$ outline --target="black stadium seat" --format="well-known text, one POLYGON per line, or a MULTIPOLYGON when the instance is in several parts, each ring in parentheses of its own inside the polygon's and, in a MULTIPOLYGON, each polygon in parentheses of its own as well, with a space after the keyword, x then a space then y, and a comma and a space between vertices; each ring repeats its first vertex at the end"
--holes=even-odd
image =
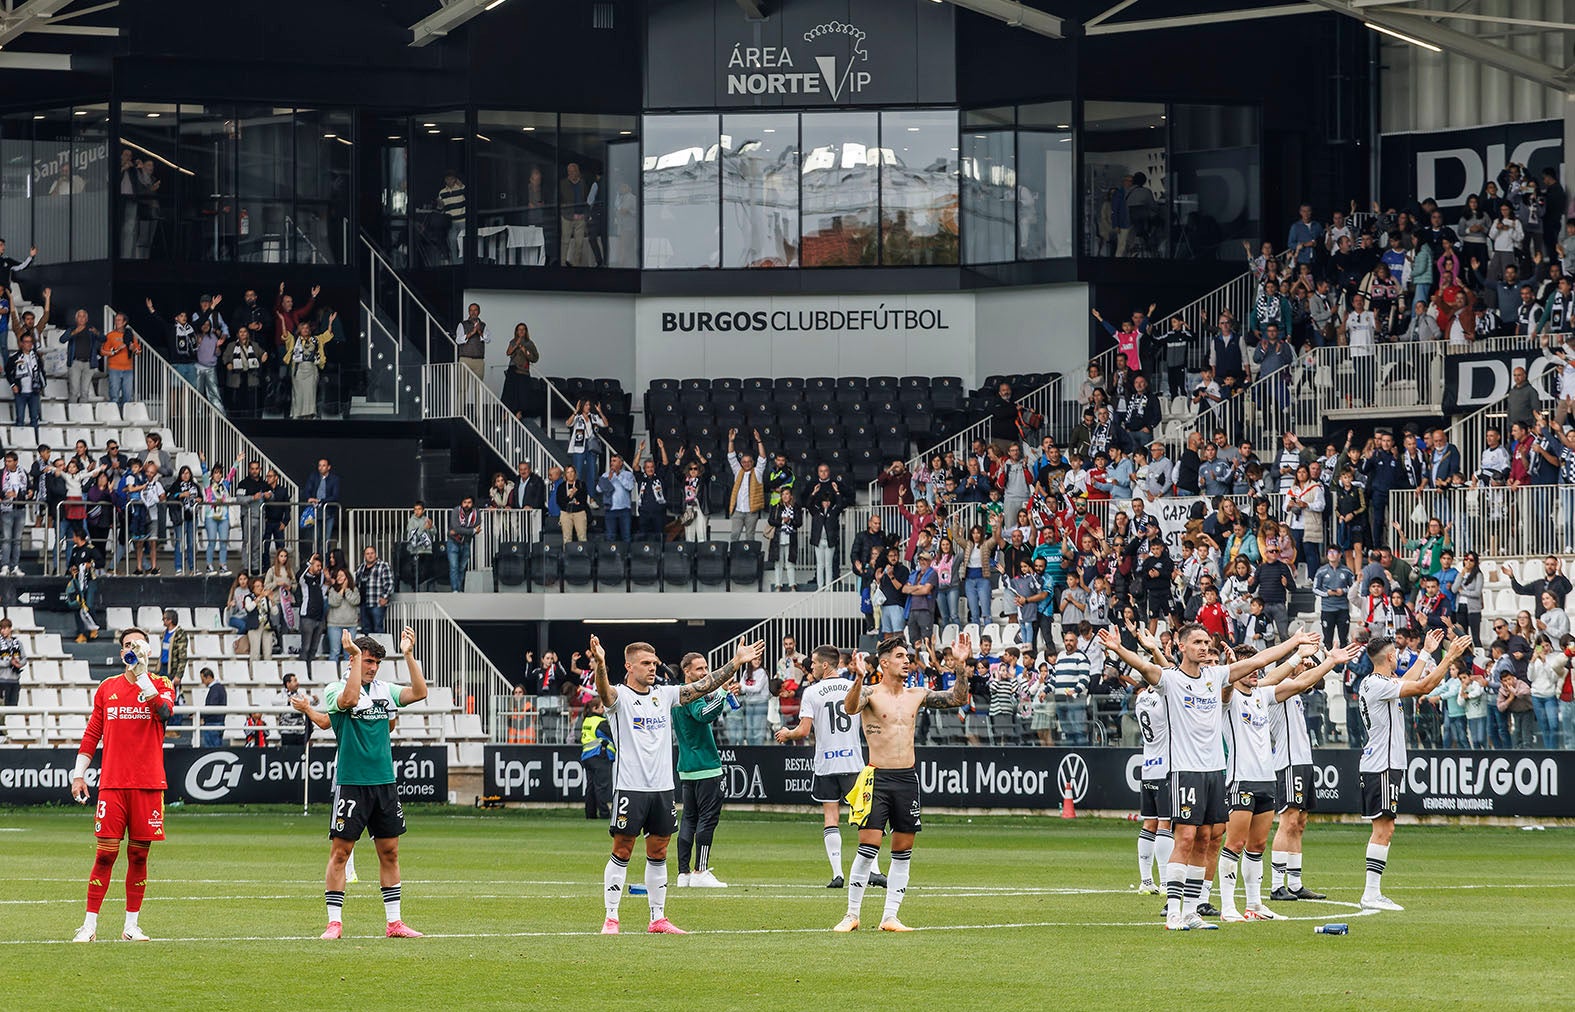
POLYGON ((707 391, 711 390, 711 381, 706 378, 701 378, 692 377, 681 380, 681 389, 686 392, 707 391))
POLYGON ((743 382, 740 378, 732 377, 712 378, 711 389, 716 394, 738 395, 742 393, 743 382))
POLYGON ((598 591, 609 585, 616 589, 624 589, 626 585, 626 567, 628 551, 628 545, 620 541, 602 541, 596 543, 596 559, 595 586, 598 591))
POLYGON ((658 378, 650 381, 649 390, 653 393, 660 391, 665 392, 669 391, 676 392, 681 389, 682 384, 681 381, 675 378, 658 378))
POLYGON ((900 388, 900 382, 896 376, 875 376, 869 378, 868 389, 872 397, 878 395, 895 397, 900 388))
POLYGON ((823 421, 835 421, 841 413, 839 406, 833 398, 828 395, 813 394, 804 401, 806 412, 811 421, 818 424, 823 421))
POLYGON ((770 377, 748 377, 743 380, 743 388, 746 394, 769 394, 774 388, 774 380, 770 377))
POLYGON ((824 394, 827 399, 833 399, 839 382, 833 377, 810 377, 805 380, 805 388, 806 394, 812 397, 818 395, 824 394))
POLYGON ((763 590, 764 561, 763 546, 759 541, 751 539, 732 542, 729 549, 728 582, 732 585, 752 586, 756 590, 763 590))
POLYGON ((964 394, 962 383, 959 377, 938 377, 932 382, 930 398, 934 410, 940 413, 954 412, 961 408, 964 394))
POLYGON ((861 383, 854 385, 846 385, 839 383, 835 396, 835 401, 842 405, 858 404, 864 402, 868 395, 865 386, 861 383))
POLYGON ((681 588, 687 590, 694 590, 694 544, 689 541, 667 542, 662 547, 662 580, 664 588, 681 588))
POLYGON ((561 588, 562 578, 562 552, 561 545, 544 542, 539 542, 531 546, 528 569, 529 589, 544 589, 561 588))
POLYGON ((806 382, 803 378, 791 377, 779 377, 773 380, 774 389, 779 392, 785 391, 802 393, 806 387, 806 382))
MULTIPOLYGON (((695 578, 697 583, 704 586, 720 587, 726 585, 728 569, 728 541, 708 541, 699 544, 695 554, 695 578)), ((714 515, 712 519, 713 525, 722 519, 714 515)))
POLYGON ((847 436, 845 426, 836 420, 832 420, 817 418, 813 429, 814 441, 817 445, 847 445, 847 436))
POLYGON ((562 551, 562 579, 564 583, 576 586, 590 586, 594 575, 595 549, 588 542, 571 542, 564 545, 562 551))
POLYGON ((628 578, 631 587, 660 587, 663 550, 662 542, 635 542, 631 547, 628 559, 628 578))
POLYGON ((501 585, 515 587, 524 585, 527 580, 527 566, 530 546, 526 542, 511 541, 500 543, 493 559, 493 588, 496 593, 501 585))
POLYGON ((907 430, 900 425, 892 424, 881 427, 877 434, 877 448, 881 456, 887 460, 900 459, 906 459, 908 455, 908 443, 907 430))

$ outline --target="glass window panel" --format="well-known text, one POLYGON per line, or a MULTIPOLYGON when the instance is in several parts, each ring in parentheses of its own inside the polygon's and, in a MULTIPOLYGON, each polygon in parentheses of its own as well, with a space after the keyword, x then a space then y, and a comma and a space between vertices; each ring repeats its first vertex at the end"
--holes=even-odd
POLYGON ((117 242, 122 259, 147 259, 151 256, 172 257, 174 248, 170 230, 178 209, 178 180, 195 176, 194 171, 179 164, 177 148, 177 106, 165 103, 123 103, 121 107, 121 129, 117 191, 120 201, 117 242))
POLYGON ((351 239, 349 232, 354 145, 352 118, 347 110, 297 109, 295 113, 295 227, 291 232, 290 256, 294 262, 344 264, 351 239))
POLYGON ((234 123, 238 215, 247 222, 246 234, 240 236, 238 242, 241 260, 272 263, 287 262, 294 226, 292 202, 293 192, 294 112, 292 107, 262 106, 237 106, 234 123))
POLYGON ((719 259, 719 121, 716 115, 686 115, 682 116, 648 116, 643 119, 642 200, 644 207, 644 266, 649 269, 715 267, 719 259))
POLYGON ((1251 240, 1255 247, 1260 236, 1260 146, 1258 109, 1246 106, 1174 105, 1171 114, 1173 200, 1176 218, 1175 257, 1237 260, 1241 239, 1251 240))
POLYGON ((468 215, 469 192, 465 187, 466 120, 463 110, 416 116, 412 125, 409 196, 414 237, 412 266, 433 267, 460 262, 468 215))
POLYGON ((1014 133, 1008 129, 983 132, 965 129, 960 141, 963 157, 961 162, 964 257, 966 263, 983 263, 1009 261, 1015 257, 1017 212, 1016 207, 1017 174, 1015 166, 1014 133))
POLYGON ((1021 105, 1017 111, 1017 124, 1024 128, 1043 128, 1064 131, 1072 130, 1071 118, 1072 112, 1070 100, 1021 105))
POLYGON ((477 256, 484 263, 540 265, 556 257, 558 220, 556 210, 557 114, 482 110, 478 112, 475 151, 475 184, 468 193, 478 225, 477 256))
POLYGON ((109 199, 115 177, 115 164, 109 148, 109 109, 107 104, 77 106, 73 111, 73 166, 70 184, 72 211, 71 258, 76 261, 105 259, 108 254, 109 199))
POLYGON ((1015 107, 1010 106, 967 110, 962 112, 962 125, 966 128, 985 128, 1005 126, 1010 127, 1016 123, 1015 107))
POLYGON ((1018 258, 1026 260, 1073 256, 1073 179, 1075 171, 1073 133, 1069 132, 1025 131, 1019 131, 1017 172, 1018 258))
POLYGON ((370 117, 363 121, 363 142, 371 144, 376 152, 372 171, 375 175, 378 195, 374 218, 368 229, 394 267, 404 268, 409 266, 411 256, 409 186, 410 121, 404 117, 370 117))
POLYGON ((247 234, 240 234, 241 219, 237 205, 235 166, 237 122, 233 105, 208 106, 184 105, 180 107, 178 161, 183 172, 177 172, 172 181, 178 193, 179 220, 174 230, 177 256, 185 260, 228 261, 236 257, 239 244, 254 249, 262 220, 251 210, 245 220, 247 234))
MULTIPOLYGON (((70 192, 76 183, 72 175, 71 109, 67 107, 33 114, 34 141, 31 158, 32 228, 30 241, 55 260, 70 261, 71 204, 70 192)), ((23 259, 25 252, 11 254, 17 259, 23 259)))
POLYGON ((882 113, 881 168, 882 263, 890 265, 956 264, 958 260, 958 123, 956 111, 915 111, 882 113))
POLYGON ((805 267, 826 266, 874 265, 877 261, 877 213, 879 197, 879 145, 877 113, 805 113, 801 118, 801 167, 802 241, 801 262, 805 267))
POLYGON ((609 193, 607 266, 632 270, 640 266, 640 245, 641 227, 638 191, 641 162, 639 139, 629 135, 607 145, 609 193))
POLYGON ((1129 257, 1166 256, 1169 248, 1168 201, 1165 189, 1169 171, 1166 147, 1165 106, 1157 103, 1086 102, 1084 108, 1084 213, 1090 255, 1129 257))
POLYGON ((581 114, 565 114, 560 117, 558 203, 560 242, 557 256, 565 264, 578 267, 607 266, 610 261, 610 218, 620 193, 624 196, 625 220, 619 226, 618 266, 633 266, 638 234, 624 227, 628 221, 635 180, 630 171, 630 150, 637 146, 636 121, 631 117, 581 114))
POLYGON ((799 174, 798 117, 794 113, 724 115, 722 132, 723 266, 733 268, 798 266, 799 232, 799 174))
POLYGON ((32 182, 32 142, 33 128, 32 113, 6 115, 0 121, 0 159, 4 160, 0 173, 0 232, 19 250, 25 250, 33 232, 30 197, 32 182))

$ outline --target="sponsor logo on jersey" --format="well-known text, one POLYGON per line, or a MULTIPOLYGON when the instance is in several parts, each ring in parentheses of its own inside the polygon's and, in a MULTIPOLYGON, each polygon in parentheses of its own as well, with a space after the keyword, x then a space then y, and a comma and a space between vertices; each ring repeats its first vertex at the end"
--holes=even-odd
POLYGON ((853 757, 859 755, 859 750, 852 748, 843 748, 839 749, 827 749, 822 752, 822 758, 829 760, 833 759, 853 757))
POLYGON ((657 732, 665 728, 668 723, 667 719, 664 715, 644 716, 637 715, 631 717, 631 724, 634 730, 640 731, 657 732))

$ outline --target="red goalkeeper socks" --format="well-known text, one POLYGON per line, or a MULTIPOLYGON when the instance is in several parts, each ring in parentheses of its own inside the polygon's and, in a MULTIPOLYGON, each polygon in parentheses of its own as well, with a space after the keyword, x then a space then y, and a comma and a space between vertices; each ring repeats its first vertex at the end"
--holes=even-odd
POLYGON ((109 887, 114 865, 118 855, 118 845, 112 849, 101 847, 97 850, 88 885, 86 910, 92 914, 97 914, 109 887))
POLYGON ((145 892, 147 880, 148 849, 134 844, 128 847, 128 866, 126 880, 126 910, 128 914, 134 914, 140 911, 145 892))

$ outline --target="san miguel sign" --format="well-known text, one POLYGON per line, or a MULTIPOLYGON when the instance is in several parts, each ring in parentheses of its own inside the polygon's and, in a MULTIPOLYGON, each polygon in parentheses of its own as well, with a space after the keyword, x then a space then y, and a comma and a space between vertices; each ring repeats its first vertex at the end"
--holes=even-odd
POLYGON ((727 61, 727 95, 783 95, 828 96, 834 101, 849 100, 872 82, 871 72, 859 67, 868 65, 867 33, 854 25, 832 20, 803 33, 801 46, 745 46, 735 43, 727 61))

